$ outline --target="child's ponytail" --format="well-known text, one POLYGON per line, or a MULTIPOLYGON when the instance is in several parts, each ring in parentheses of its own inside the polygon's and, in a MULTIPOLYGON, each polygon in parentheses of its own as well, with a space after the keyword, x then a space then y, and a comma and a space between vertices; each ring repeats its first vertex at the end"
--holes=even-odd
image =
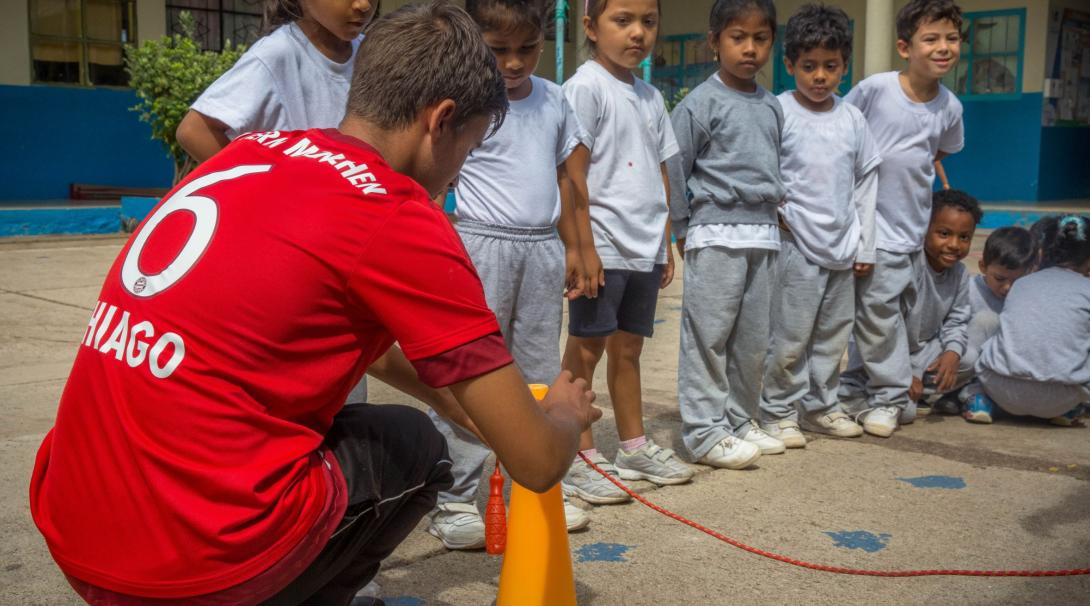
POLYGON ((1061 266, 1076 269, 1083 267, 1090 259, 1090 219, 1077 215, 1067 215, 1056 221, 1054 227, 1046 228, 1045 240, 1046 244, 1043 251, 1042 267, 1061 266))

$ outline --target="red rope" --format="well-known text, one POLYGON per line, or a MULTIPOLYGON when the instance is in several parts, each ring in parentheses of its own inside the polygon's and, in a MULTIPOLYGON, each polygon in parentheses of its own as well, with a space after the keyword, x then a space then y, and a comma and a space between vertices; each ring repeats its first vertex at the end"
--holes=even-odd
POLYGON ((651 502, 635 492, 592 462, 581 451, 579 455, 589 466, 640 503, 664 515, 747 552, 796 566, 820 571, 840 574, 883 577, 957 576, 1004 577, 1052 577, 1090 575, 1090 568, 1058 570, 969 570, 946 569, 889 571, 858 569, 825 565, 799 560, 753 547, 731 538, 688 519, 651 502))

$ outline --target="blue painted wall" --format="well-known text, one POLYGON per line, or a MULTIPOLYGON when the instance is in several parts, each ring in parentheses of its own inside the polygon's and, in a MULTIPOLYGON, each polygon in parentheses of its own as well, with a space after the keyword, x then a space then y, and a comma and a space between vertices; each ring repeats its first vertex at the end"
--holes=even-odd
POLYGON ((67 199, 69 184, 73 182, 132 187, 170 187, 173 176, 172 164, 159 143, 150 139, 150 127, 138 120, 138 114, 127 110, 138 101, 135 94, 128 90, 50 86, 0 86, 0 140, 4 141, 0 164, 0 200, 67 199))
POLYGON ((1046 127, 1042 129, 1040 164, 1040 183, 1038 200, 1060 200, 1082 198, 1090 198, 1090 127, 1046 127))
POLYGON ((1042 98, 1041 93, 1031 93, 1014 100, 975 101, 964 99, 965 150, 942 161, 952 187, 965 190, 983 201, 1032 201, 1038 199, 1039 168, 1042 152, 1041 124, 1042 98))

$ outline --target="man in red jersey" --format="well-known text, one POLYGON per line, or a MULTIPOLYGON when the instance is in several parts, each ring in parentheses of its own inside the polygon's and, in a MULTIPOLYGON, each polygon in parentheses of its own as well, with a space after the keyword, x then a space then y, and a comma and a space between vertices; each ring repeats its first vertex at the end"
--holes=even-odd
POLYGON ((507 109, 504 82, 474 24, 458 7, 436 3, 403 9, 375 23, 360 51, 345 119, 338 130, 254 133, 241 137, 179 184, 141 225, 109 271, 60 402, 56 423, 38 453, 30 489, 31 512, 56 561, 80 596, 97 604, 347 604, 451 483, 446 445, 425 414, 404 406, 340 405, 364 371, 422 398, 490 443, 516 481, 542 491, 561 479, 576 451, 579 433, 600 415, 584 382, 561 374, 543 405, 536 404, 508 353, 470 260, 444 214, 429 199, 454 178, 466 156, 507 109))

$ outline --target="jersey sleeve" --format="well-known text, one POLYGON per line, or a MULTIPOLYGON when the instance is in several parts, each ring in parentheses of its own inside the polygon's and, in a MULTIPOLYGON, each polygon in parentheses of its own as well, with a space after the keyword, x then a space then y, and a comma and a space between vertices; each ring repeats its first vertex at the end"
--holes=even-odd
POLYGON ((560 131, 557 141, 555 162, 558 166, 567 160, 578 144, 583 144, 590 147, 588 134, 582 126, 571 105, 562 95, 559 103, 562 114, 560 124, 560 131))
POLYGON ((348 278, 348 294, 398 341, 407 358, 413 362, 449 351, 499 331, 498 322, 486 303, 481 282, 459 238, 442 212, 428 201, 409 201, 401 204, 386 221, 384 226, 365 248, 348 278))
POLYGON ((593 88, 579 81, 570 81, 563 86, 564 96, 573 110, 578 122, 584 133, 585 138, 582 142, 589 148, 593 149, 599 127, 602 110, 601 102, 593 88))
POLYGON ((267 65, 254 53, 245 53, 235 65, 217 79, 192 105, 191 109, 222 122, 228 126, 228 136, 232 139, 246 132, 276 128, 285 118, 285 109, 275 85, 276 80, 267 65))

